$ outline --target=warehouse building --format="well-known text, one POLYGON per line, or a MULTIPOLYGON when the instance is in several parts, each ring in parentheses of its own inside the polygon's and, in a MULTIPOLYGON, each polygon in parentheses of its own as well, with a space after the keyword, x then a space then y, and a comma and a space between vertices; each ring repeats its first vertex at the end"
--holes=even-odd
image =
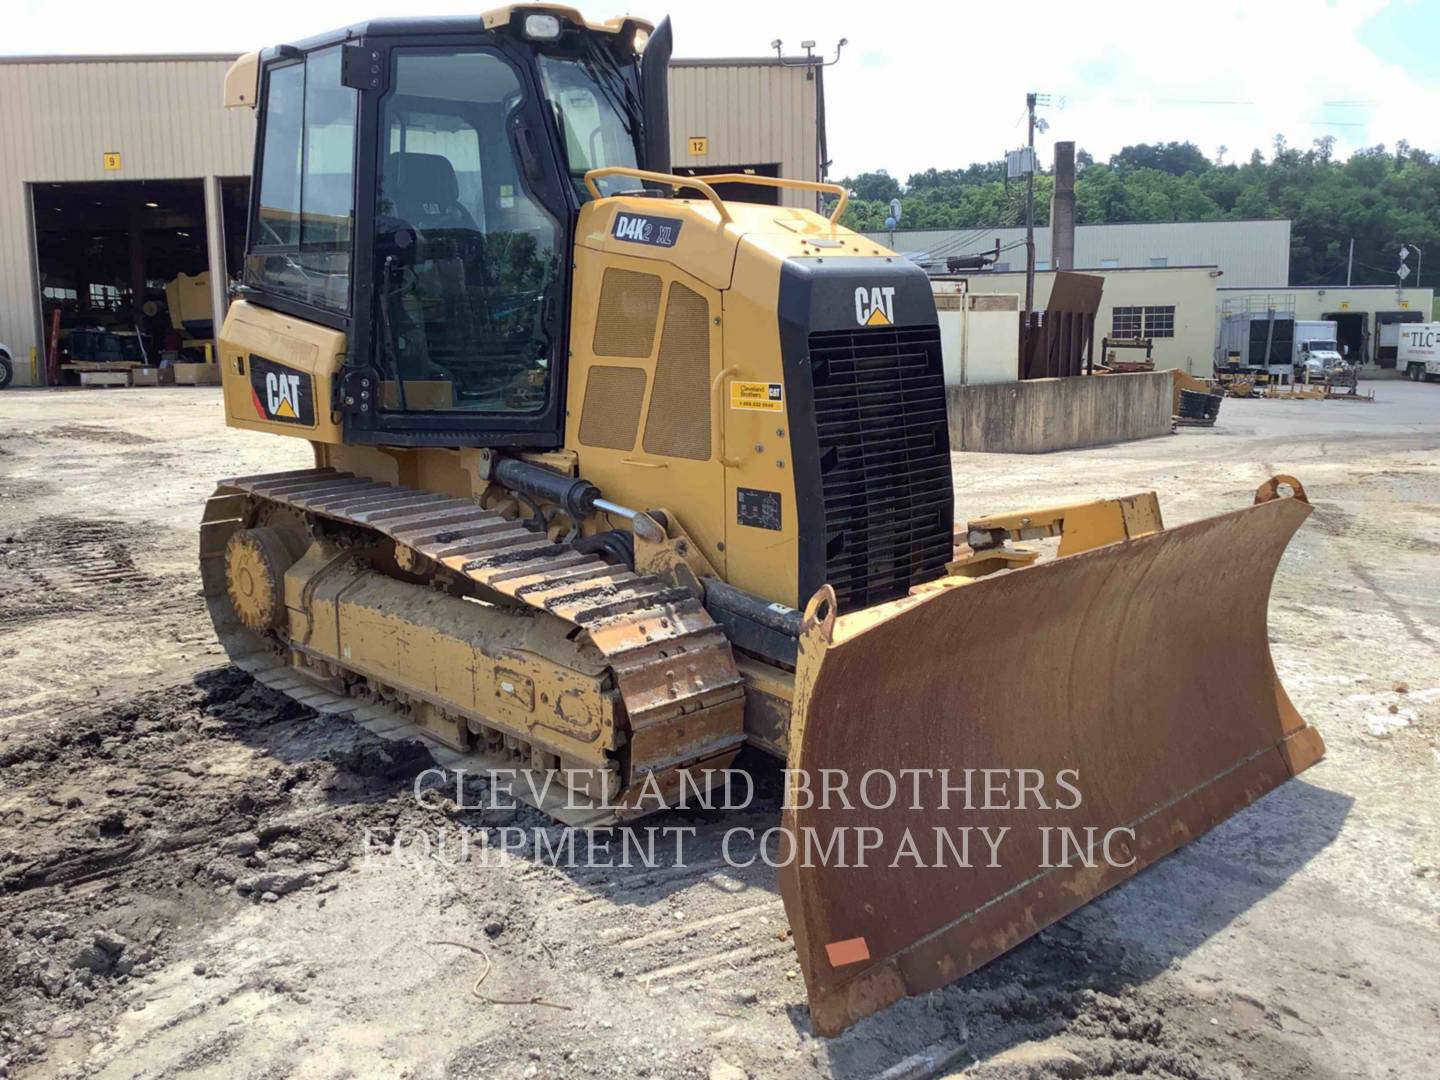
MULTIPOLYGON (((14 360, 17 385, 44 381, 45 349, 54 336, 101 350, 96 359, 118 358, 138 348, 137 326, 154 346, 211 333, 213 312, 224 312, 228 282, 238 274, 244 240, 255 125, 251 110, 223 108, 223 81, 234 55, 205 55, 0 58, 0 310, 0 339, 14 360), (202 315, 184 326, 175 311, 177 291, 202 315)), ((673 60, 670 79, 672 163, 678 173, 701 176, 732 172, 815 180, 824 154, 823 116, 815 73, 804 61, 772 58, 673 60)), ((814 206, 810 193, 751 187, 745 198, 814 206)))
MULTIPOLYGON (((1074 267, 1079 271, 1208 266, 1219 270, 1225 286, 1252 288, 1288 282, 1292 223, 1287 220, 1249 220, 1157 223, 1132 223, 1077 225, 1074 231, 1074 267)), ((993 269, 998 272, 1025 270, 1025 229, 1018 227, 987 227, 967 229, 881 231, 866 234, 874 240, 943 271, 946 258, 1002 249, 993 269)), ((1036 270, 1051 270, 1052 231, 1048 226, 1035 228, 1036 270)))
POLYGON ((1337 340, 1348 356, 1381 368, 1394 368, 1399 328, 1404 323, 1431 321, 1434 299, 1434 288, 1397 288, 1393 286, 1276 286, 1252 288, 1235 288, 1226 283, 1217 290, 1217 320, 1233 314, 1275 311, 1278 316, 1304 320, 1326 320, 1336 322, 1337 340))
MULTIPOLYGON (((1103 290, 1095 321, 1094 361, 1100 362, 1103 337, 1151 339, 1156 368, 1180 368, 1198 376, 1211 374, 1216 334, 1215 316, 1219 270, 1213 266, 1179 266, 1175 267, 1091 270, 1081 271, 1103 278, 1103 290)), ((986 272, 958 276, 968 294, 1024 296, 1024 271, 986 272)), ((1035 274, 1035 308, 1041 311, 1047 306, 1056 275, 1051 270, 1035 274)), ((1019 378, 1018 354, 1006 357, 1006 371, 990 368, 984 381, 1007 381, 1019 378)))

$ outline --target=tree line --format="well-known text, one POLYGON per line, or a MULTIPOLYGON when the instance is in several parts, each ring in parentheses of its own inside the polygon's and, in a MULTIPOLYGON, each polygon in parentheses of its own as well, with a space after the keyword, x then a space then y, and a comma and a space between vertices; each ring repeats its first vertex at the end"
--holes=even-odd
MULTIPOLYGON (((1219 147, 1214 162, 1189 141, 1127 146, 1102 163, 1082 149, 1076 153, 1076 211, 1078 224, 1284 218, 1292 220, 1290 281, 1297 284, 1344 284, 1350 239, 1355 239, 1354 284, 1395 284, 1400 243, 1417 245, 1433 258, 1434 274, 1440 274, 1440 158, 1404 143, 1360 149, 1342 161, 1334 153, 1334 138, 1326 135, 1301 152, 1276 135, 1269 158, 1257 150, 1243 163, 1224 162, 1225 148, 1219 147)), ((883 231, 892 197, 902 199, 902 228, 974 229, 1024 224, 1025 182, 1006 180, 1003 160, 953 169, 930 169, 912 175, 903 183, 882 170, 840 180, 854 194, 842 223, 860 231, 883 231)), ((1036 177, 1035 221, 1048 227, 1053 178, 1047 172, 1036 177)), ((994 238, 977 237, 972 248, 956 255, 984 249, 994 238)), ((1412 253, 1409 262, 1413 274, 1417 260, 1412 253)), ((1422 285, 1432 281, 1427 267, 1422 285)))

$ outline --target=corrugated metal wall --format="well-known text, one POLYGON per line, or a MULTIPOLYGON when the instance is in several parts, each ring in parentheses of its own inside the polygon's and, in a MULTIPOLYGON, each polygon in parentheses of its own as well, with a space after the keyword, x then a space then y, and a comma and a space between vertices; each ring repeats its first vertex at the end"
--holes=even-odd
POLYGON ((32 239, 27 184, 75 181, 126 181, 248 175, 255 120, 249 110, 223 109, 223 79, 232 57, 177 58, 118 58, 0 63, 0 339, 15 352, 18 382, 29 379, 29 348, 38 342, 32 239), (103 154, 119 151, 123 167, 118 172, 103 169, 103 154))
MULTIPOLYGON (((810 69, 764 60, 676 60, 670 69, 671 150, 673 167, 701 167, 778 164, 781 177, 806 180, 817 179, 816 81, 807 77, 810 69), (702 156, 689 153, 689 138, 702 136, 708 140, 708 153, 702 156)), ((782 200, 785 205, 814 207, 815 199, 812 193, 784 192, 782 200)))
MULTIPOLYGON (((1164 258, 1170 267, 1206 265, 1221 268, 1223 285, 1241 287, 1284 285, 1288 283, 1291 226, 1288 220, 1233 221, 1081 225, 1076 228, 1075 257, 1077 269, 1151 267, 1151 259, 1164 258), (1112 268, 1105 260, 1116 260, 1112 268)), ((947 255, 970 254, 993 248, 997 237, 1003 248, 1014 244, 999 257, 1012 270, 1024 270, 1023 227, 943 230, 896 230, 892 243, 888 232, 874 232, 866 235, 903 253, 923 252, 941 260, 947 255)), ((1051 257, 1051 235, 1048 226, 1035 229, 1036 262, 1048 263, 1051 257)))

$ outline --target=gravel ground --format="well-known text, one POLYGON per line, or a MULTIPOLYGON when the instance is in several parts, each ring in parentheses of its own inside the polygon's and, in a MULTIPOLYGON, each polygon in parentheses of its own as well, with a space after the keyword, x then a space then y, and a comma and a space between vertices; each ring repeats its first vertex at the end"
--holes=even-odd
POLYGON ((559 870, 519 857, 461 860, 441 840, 545 823, 535 812, 477 807, 484 792, 410 794, 430 759, 417 744, 386 743, 342 720, 321 718, 226 667, 197 594, 196 519, 216 477, 307 466, 306 444, 224 429, 218 390, 178 389, 0 393, 0 962, 0 1077, 536 1077, 1069 1077, 1125 1075, 1196 1077, 1430 1076, 1440 1043, 1440 625, 1440 387, 1385 382, 1375 403, 1227 401, 1216 429, 1042 458, 956 454, 957 515, 1155 488, 1171 525, 1240 506, 1271 472, 1298 474, 1316 508, 1284 559, 1270 606, 1275 659, 1296 706, 1327 737, 1327 760, 1219 828, 955 986, 896 1006, 831 1041, 813 1037, 773 871, 727 867, 718 848, 725 828, 774 824, 779 784, 774 764, 751 759, 761 795, 744 813, 671 815, 696 831, 682 865, 559 870), (390 856, 393 840, 427 831, 436 842, 390 856))

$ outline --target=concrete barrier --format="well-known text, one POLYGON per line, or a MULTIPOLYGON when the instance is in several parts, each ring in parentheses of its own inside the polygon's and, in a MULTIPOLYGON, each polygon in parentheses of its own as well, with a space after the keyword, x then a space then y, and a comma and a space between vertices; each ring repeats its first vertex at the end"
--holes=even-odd
POLYGON ((986 385, 947 385, 948 424, 952 449, 983 452, 1037 453, 1147 438, 1171 433, 1172 381, 1168 371, 1084 377, 1039 379, 986 385))

